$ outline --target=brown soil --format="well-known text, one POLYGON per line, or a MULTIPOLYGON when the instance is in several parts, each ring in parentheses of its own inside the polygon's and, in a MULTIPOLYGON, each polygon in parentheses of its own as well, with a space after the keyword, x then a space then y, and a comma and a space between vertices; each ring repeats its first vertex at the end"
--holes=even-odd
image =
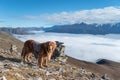
MULTIPOLYGON (((105 74, 108 74, 109 77, 114 79, 115 80, 120 80, 120 63, 114 62, 109 60, 105 60, 105 59, 98 63, 99 64, 84 61, 75 59, 71 57, 68 56, 68 63, 77 67, 82 67, 88 70, 97 74, 101 75, 101 76, 105 74)), ((17 46, 18 47, 18 51, 21 52, 23 46, 23 42, 14 38, 14 37, 10 35, 3 32, 0 32, 0 48, 4 49, 8 49, 6 50, 10 49, 10 45, 13 44, 17 46)))
POLYGON ((0 32, 0 48, 4 49, 5 50, 9 50, 11 45, 12 44, 17 46, 18 47, 18 51, 21 52, 23 46, 23 42, 15 38, 11 35, 7 33, 3 32, 0 32))
POLYGON ((107 74, 108 74, 109 77, 115 80, 120 80, 120 63, 115 62, 108 60, 104 60, 106 59, 100 60, 104 62, 100 64, 99 64, 88 62, 80 60, 78 60, 68 56, 68 63, 72 65, 74 65, 78 67, 82 67, 87 69, 92 72, 93 72, 102 76, 102 75, 107 74))

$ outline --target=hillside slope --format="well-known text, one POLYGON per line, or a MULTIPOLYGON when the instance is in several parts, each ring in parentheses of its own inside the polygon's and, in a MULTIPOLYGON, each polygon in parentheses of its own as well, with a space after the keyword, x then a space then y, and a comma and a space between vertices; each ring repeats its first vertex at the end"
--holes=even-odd
MULTIPOLYGON (((75 79, 80 80, 101 80, 105 77, 101 78, 101 77, 106 74, 112 79, 109 80, 119 80, 120 78, 120 63, 115 62, 107 60, 102 60, 97 63, 97 64, 89 62, 78 60, 68 56, 68 58, 67 63, 62 63, 58 61, 54 61, 49 64, 51 66, 45 69, 39 69, 36 64, 24 64, 26 65, 21 64, 20 55, 21 54, 13 54, 0 51, 0 78, 5 78, 10 80, 10 78, 12 78, 11 80, 24 80, 22 79, 29 80, 37 80, 42 78, 42 80, 49 79, 47 78, 54 80, 71 80, 75 79), (54 73, 56 74, 53 74, 54 73)), ((15 44, 18 48, 18 49, 20 52, 23 46, 23 42, 22 42, 7 34, 2 32, 1 34, 0 32, 0 48, 4 49, 8 49, 11 47, 8 45, 13 44, 15 44)), ((106 76, 105 78, 107 78, 106 76)))
POLYGON ((88 69, 88 70, 100 75, 106 74, 110 75, 108 76, 112 78, 115 80, 119 80, 120 78, 120 63, 115 62, 108 60, 103 59, 98 62, 96 63, 98 64, 93 63, 80 60, 75 59, 71 57, 68 58, 68 63, 75 66, 80 67, 82 67, 88 69))
POLYGON ((16 45, 18 47, 18 51, 21 52, 23 44, 23 42, 13 37, 12 35, 5 32, 0 31, 0 48, 4 49, 5 50, 9 50, 11 45, 12 43, 12 45, 16 45))

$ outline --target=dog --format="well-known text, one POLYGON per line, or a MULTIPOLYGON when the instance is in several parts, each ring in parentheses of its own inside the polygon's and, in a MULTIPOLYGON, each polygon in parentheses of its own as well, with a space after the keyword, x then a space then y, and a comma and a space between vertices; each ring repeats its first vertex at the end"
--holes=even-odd
POLYGON ((33 45, 37 42, 33 40, 28 40, 26 41, 25 41, 22 51, 21 55, 22 61, 24 60, 26 62, 31 62, 30 56, 31 57, 33 53, 34 55, 34 46, 33 45))
POLYGON ((41 69, 43 66, 46 67, 48 66, 48 61, 50 61, 52 55, 56 47, 56 43, 51 41, 47 41, 49 42, 41 43, 40 46, 40 50, 38 58, 38 64, 41 69))
POLYGON ((46 67, 48 66, 48 61, 50 61, 52 55, 56 47, 56 43, 51 41, 48 41, 43 43, 39 43, 33 40, 27 40, 24 44, 24 46, 22 50, 21 56, 22 60, 26 61, 27 62, 31 62, 31 57, 33 54, 38 61, 39 68, 40 66, 42 69, 43 66, 46 67))

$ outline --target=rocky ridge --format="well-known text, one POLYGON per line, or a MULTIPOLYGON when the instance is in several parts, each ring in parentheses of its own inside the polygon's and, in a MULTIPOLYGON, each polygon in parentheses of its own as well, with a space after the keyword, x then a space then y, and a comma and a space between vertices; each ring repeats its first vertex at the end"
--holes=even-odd
MULTIPOLYGON (((89 62, 87 64, 82 61, 78 61, 72 58, 71 58, 64 53, 65 47, 63 43, 57 41, 57 47, 53 56, 53 58, 49 64, 49 67, 45 68, 38 68, 36 60, 34 60, 31 64, 29 63, 24 63, 26 64, 21 63, 21 56, 20 58, 21 53, 20 53, 23 46, 23 42, 22 42, 18 40, 13 37, 3 33, 0 33, 0 80, 114 80, 114 79, 109 78, 109 75, 107 74, 102 73, 102 75, 100 75, 97 73, 93 71, 90 71, 91 66, 89 62), (86 66, 81 65, 81 63, 84 63, 86 66), (80 64, 80 66, 77 65, 80 64), (75 65, 72 65, 73 64, 75 65), (86 67, 87 66, 89 67, 86 67)), ((93 68, 95 67, 95 66, 96 65, 92 64, 93 68)), ((116 79, 115 80, 120 80, 118 79, 120 78, 116 79)), ((99 66, 96 67, 97 68, 99 68, 99 66)), ((103 67, 102 69, 105 71, 103 67)), ((96 69, 94 70, 98 71, 96 69)))
POLYGON ((36 62, 23 64, 22 62, 21 64, 20 55, 18 54, 5 52, 2 50, 0 50, 0 80, 110 80, 109 77, 103 77, 91 72, 87 71, 88 70, 81 67, 78 67, 80 68, 71 65, 66 62, 63 62, 58 59, 54 60, 53 60, 49 63, 49 67, 45 68, 38 68, 37 64, 36 62))

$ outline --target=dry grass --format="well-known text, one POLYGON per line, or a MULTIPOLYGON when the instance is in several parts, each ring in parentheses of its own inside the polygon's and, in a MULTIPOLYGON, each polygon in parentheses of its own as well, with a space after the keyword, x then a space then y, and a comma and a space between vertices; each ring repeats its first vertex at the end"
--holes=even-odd
POLYGON ((23 44, 23 42, 19 40, 14 38, 13 36, 6 33, 4 33, 0 32, 0 48, 4 49, 5 50, 9 50, 11 45, 12 44, 16 45, 18 47, 18 51, 21 52, 23 44))
MULTIPOLYGON (((36 66, 26 65, 20 65, 21 60, 20 59, 20 54, 11 54, 5 53, 0 51, 0 77, 4 76, 8 79, 6 80, 23 80, 24 78, 28 80, 30 77, 33 80, 38 80, 35 78, 42 77, 43 79, 43 80, 47 79, 64 80, 75 80, 73 79, 81 80, 85 80, 82 78, 86 76, 89 77, 92 75, 85 74, 81 74, 79 71, 80 67, 87 69, 87 72, 92 72, 96 74, 101 76, 107 73, 109 76, 115 80, 119 80, 120 78, 120 63, 112 62, 110 60, 110 65, 106 64, 102 65, 102 64, 100 65, 93 63, 82 61, 69 57, 68 58, 68 63, 64 64, 56 61, 50 63, 48 68, 42 69, 36 68, 32 68, 36 66), (10 64, 12 65, 8 68, 6 68, 3 66, 6 64, 10 64), (49 75, 46 75, 46 69, 49 73, 49 75), (59 71, 60 68, 64 69, 61 71, 59 71), (49 70, 47 69, 52 68, 49 70), (4 65, 2 65, 3 63, 4 65), (5 72, 2 72, 3 71, 5 72), (57 73, 58 72, 60 73, 57 73)), ((21 52, 22 50, 23 44, 24 43, 7 34, 1 33, 0 34, 0 48, 4 48, 2 49, 6 50, 10 49, 10 45, 13 44, 14 44, 18 47, 18 51, 21 52)))

